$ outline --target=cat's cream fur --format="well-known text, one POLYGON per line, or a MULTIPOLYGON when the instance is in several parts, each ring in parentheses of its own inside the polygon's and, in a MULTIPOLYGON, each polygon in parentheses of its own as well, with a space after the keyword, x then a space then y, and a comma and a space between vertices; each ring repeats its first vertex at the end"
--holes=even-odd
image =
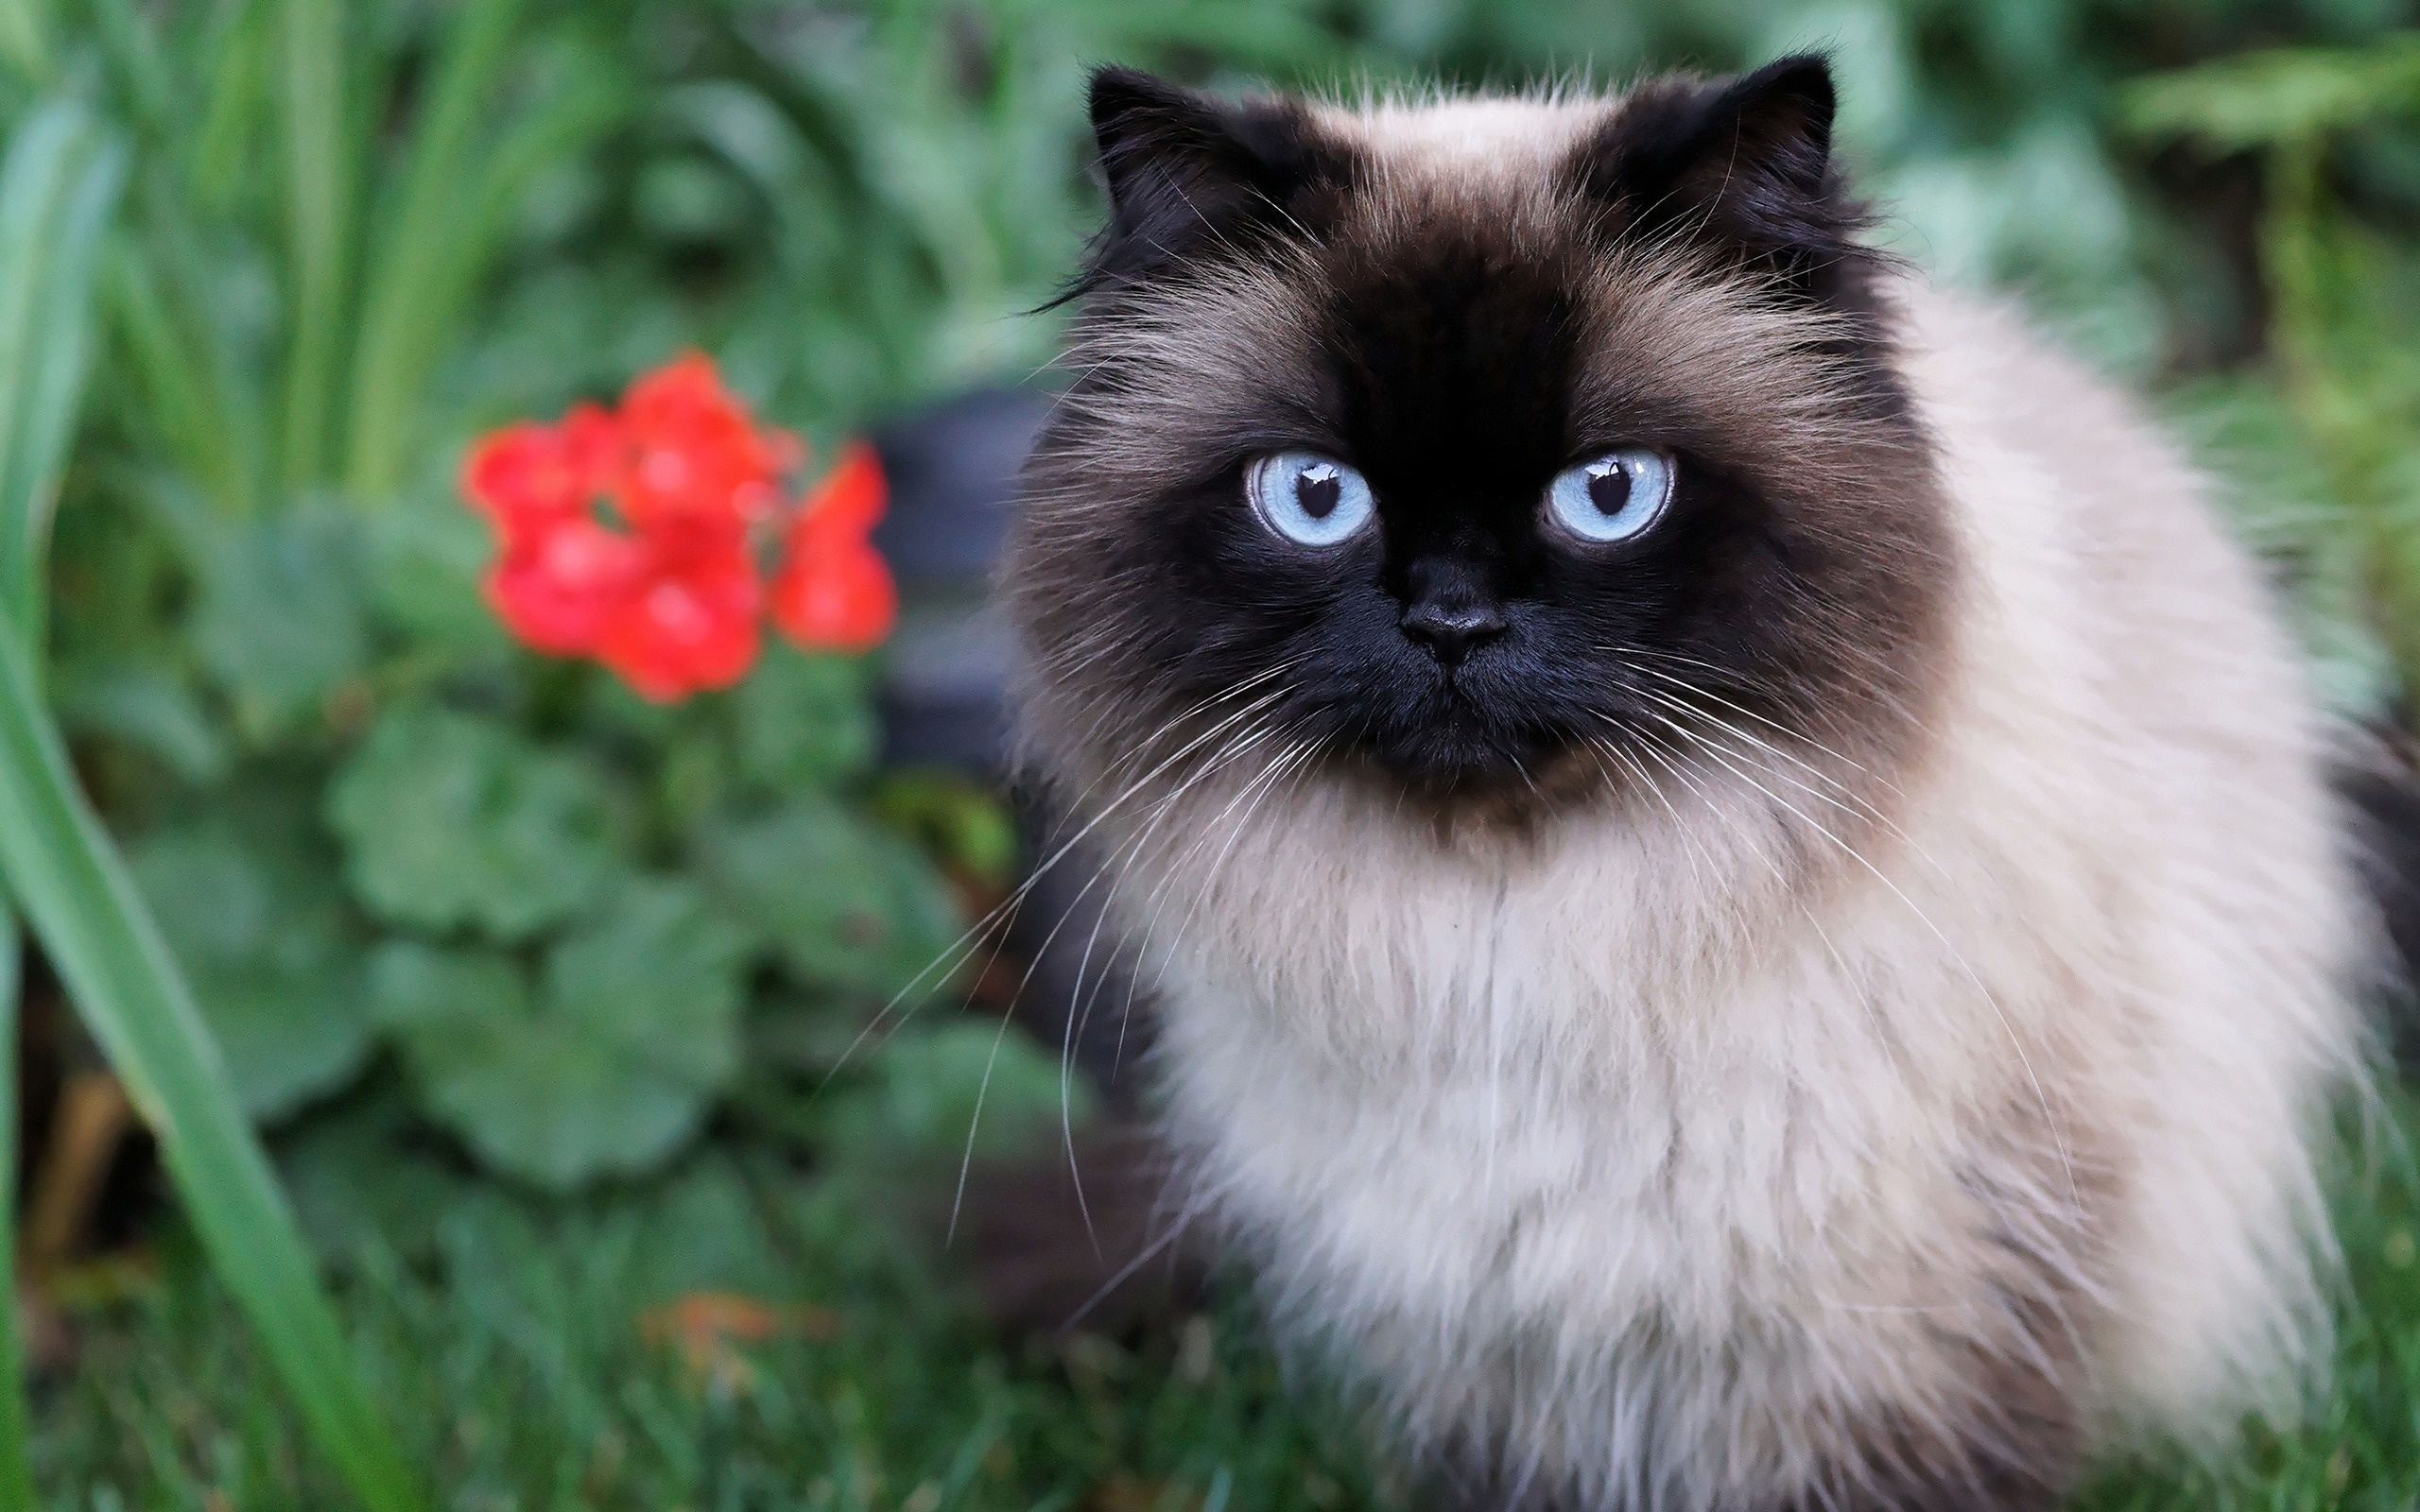
MULTIPOLYGON (((1903 375, 1936 446, 1955 570, 1937 677, 1907 749, 1886 765, 1787 743, 1742 712, 1679 760, 1628 756, 1625 792, 1525 826, 1455 820, 1309 765, 1246 759, 1207 774, 1172 802, 1093 810, 1123 870, 1115 902, 1159 991, 1167 1127, 1192 1160, 1192 1195, 1259 1259, 1279 1313, 1365 1375, 1415 1436, 1498 1446, 1501 1492, 1693 1510, 1766 1503, 1947 1434, 2025 1438, 2023 1381, 2080 1397, 2094 1427, 2206 1435, 2244 1408, 2289 1403, 2325 1334, 2314 1155, 2328 1094, 2360 1059, 2347 984, 2363 944, 2360 908, 2323 771, 2327 737, 2258 574, 2214 517, 2206 487, 2130 402, 1998 309, 1896 280, 1903 375)), ((1494 103, 1328 116, 1404 173, 1484 178, 1545 157, 1524 130, 1567 137, 1572 107, 1494 103)), ((1115 770, 1118 752, 1087 749, 1080 699, 1040 694, 1034 726, 1077 785, 1115 770)))

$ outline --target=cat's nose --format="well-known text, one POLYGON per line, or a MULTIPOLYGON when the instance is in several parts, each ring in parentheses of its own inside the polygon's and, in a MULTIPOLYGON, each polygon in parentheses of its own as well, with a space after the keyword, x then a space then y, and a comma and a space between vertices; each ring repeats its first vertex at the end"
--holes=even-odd
POLYGON ((1507 623, 1493 599, 1465 593, 1442 593, 1422 596, 1407 608, 1399 623, 1406 635, 1424 644, 1442 665, 1451 668, 1459 663, 1472 647, 1504 631, 1507 623))

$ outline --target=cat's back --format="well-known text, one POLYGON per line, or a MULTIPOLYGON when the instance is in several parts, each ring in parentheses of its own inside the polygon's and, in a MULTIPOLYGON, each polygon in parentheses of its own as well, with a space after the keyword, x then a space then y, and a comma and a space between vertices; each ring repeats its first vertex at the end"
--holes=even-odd
MULTIPOLYGON (((2237 711, 2303 739, 2309 733, 2306 696, 2270 589, 2230 531, 2213 481, 2191 464, 2150 408, 2000 302, 1944 291, 1915 273, 1899 280, 1901 370, 1933 442, 1960 547, 1973 564, 1969 606, 1988 615, 2024 615, 2030 624, 1988 627, 2031 643, 2034 657, 2061 659, 2055 670, 2113 693, 2155 696, 2181 675, 2257 680, 2239 689, 2258 703, 2237 711)), ((2169 699, 2134 712, 2155 718, 2169 699)))
POLYGON ((2239 1382, 2324 1334, 2308 1307, 2301 1237, 2314 1225, 2308 1179, 2308 1089, 2357 1074, 2360 1034, 2342 985, 2369 947, 2328 770, 2331 735, 2260 569, 2231 529, 2216 483, 2189 460, 2152 411, 2002 306, 1937 291, 1913 277, 1901 285, 1903 373, 1934 444, 1961 559, 1960 668, 1952 699, 1934 719, 1948 832, 1996 872, 2014 871, 2061 848, 2074 864, 2050 868, 2107 931, 2088 949, 2070 931, 2048 940, 2045 958, 2079 967, 2097 1005, 2060 1033, 2084 1035, 2097 1021, 2123 1030, 2090 1060, 2115 1072, 2104 1090, 2132 1197, 2116 1211, 2110 1373, 2129 1409, 2188 1422, 2220 1382, 2239 1382))

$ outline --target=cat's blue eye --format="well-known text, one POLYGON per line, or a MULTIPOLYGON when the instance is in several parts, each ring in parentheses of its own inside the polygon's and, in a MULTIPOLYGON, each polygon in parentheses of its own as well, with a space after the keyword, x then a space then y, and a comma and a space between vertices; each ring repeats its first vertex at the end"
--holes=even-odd
POLYGON ((1547 492, 1547 512, 1556 524, 1578 539, 1594 543, 1611 543, 1632 539, 1651 526, 1663 515, 1673 492, 1674 464, 1669 455, 1644 447, 1619 449, 1564 472, 1554 479, 1547 492))
POLYGON ((1247 488, 1253 507, 1269 527, 1284 538, 1304 545, 1323 546, 1340 543, 1363 528, 1374 515, 1374 503, 1368 482, 1353 467, 1315 453, 1298 451, 1274 454, 1253 463, 1247 476, 1247 488))

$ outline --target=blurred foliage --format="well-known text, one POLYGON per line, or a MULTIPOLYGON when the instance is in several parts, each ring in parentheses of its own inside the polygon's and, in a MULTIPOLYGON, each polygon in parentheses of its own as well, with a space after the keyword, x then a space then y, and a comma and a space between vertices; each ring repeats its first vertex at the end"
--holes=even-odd
POLYGON ((2410 694, 2420 685, 2420 250, 2411 237, 2420 202, 2420 38, 2403 34, 2364 48, 2297 48, 2258 52, 2138 82, 2124 97, 2123 120, 2146 138, 2183 138, 2204 153, 2249 155, 2260 163, 2262 198, 2255 233, 2271 329, 2265 360, 2201 381, 2187 395, 2204 412, 2233 426, 2260 474, 2247 493, 2264 512, 2270 554, 2291 561, 2313 624, 2331 633, 2347 703, 2395 706, 2407 727, 2414 715, 2410 694))

